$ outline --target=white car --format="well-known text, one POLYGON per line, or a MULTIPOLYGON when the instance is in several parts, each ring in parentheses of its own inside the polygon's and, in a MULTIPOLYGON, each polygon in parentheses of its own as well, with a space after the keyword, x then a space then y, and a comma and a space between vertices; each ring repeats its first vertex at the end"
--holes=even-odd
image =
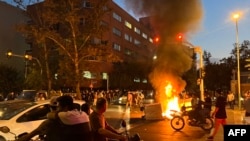
MULTIPOLYGON (((8 101, 0 102, 0 127, 6 126, 10 129, 10 133, 6 133, 0 132, 0 141, 6 141, 15 140, 15 135, 18 135, 24 133, 28 133, 32 131, 40 125, 46 118, 47 113, 50 112, 49 101, 49 100, 34 102, 19 100, 11 100, 13 101, 8 101)), ((77 108, 80 109, 80 106, 85 103, 85 101, 79 100, 75 100, 74 102, 77 108)))

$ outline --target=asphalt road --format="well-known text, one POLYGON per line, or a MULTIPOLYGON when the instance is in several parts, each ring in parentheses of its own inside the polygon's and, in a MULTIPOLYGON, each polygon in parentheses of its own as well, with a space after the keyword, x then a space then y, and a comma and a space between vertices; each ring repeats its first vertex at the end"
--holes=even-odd
MULTIPOLYGON (((122 119, 123 119, 127 122, 128 128, 129 131, 131 135, 138 133, 143 141, 198 141, 205 141, 208 136, 209 136, 209 132, 207 132, 203 130, 199 127, 193 127, 186 124, 184 128, 180 131, 175 131, 175 130, 171 128, 170 121, 169 119, 164 118, 160 120, 146 120, 141 118, 142 114, 139 108, 125 109, 125 105, 109 105, 109 107, 105 114, 106 117, 108 122, 117 129, 121 127, 120 124, 122 119)), ((227 113, 228 117, 227 120, 229 124, 241 124, 242 113, 243 111, 227 109, 227 113)), ((215 137, 214 141, 222 141, 224 140, 223 133, 223 127, 220 127, 219 131, 215 137)))

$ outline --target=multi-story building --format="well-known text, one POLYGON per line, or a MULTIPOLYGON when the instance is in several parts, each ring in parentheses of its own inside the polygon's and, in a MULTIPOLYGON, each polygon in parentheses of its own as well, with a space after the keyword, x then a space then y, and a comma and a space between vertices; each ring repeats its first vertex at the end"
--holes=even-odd
POLYGON ((27 19, 28 18, 24 16, 23 12, 24 11, 19 8, 2 1, 0 1, 0 64, 6 64, 20 71, 24 74, 25 72, 25 61, 24 56, 25 52, 29 47, 26 42, 24 36, 23 38, 22 34, 17 32, 15 28, 16 28, 16 25, 21 23, 25 23, 27 19), (6 53, 10 50, 17 55, 21 55, 18 57, 12 56, 11 58, 7 58, 6 53))
MULTIPOLYGON (((137 62, 143 61, 148 62, 152 61, 154 52, 155 46, 153 43, 153 39, 154 37, 152 32, 148 26, 146 20, 148 18, 141 18, 143 19, 138 21, 138 20, 133 17, 119 6, 111 0, 109 3, 110 8, 111 7, 112 11, 103 18, 103 21, 107 23, 110 29, 105 35, 104 38, 108 41, 108 45, 112 48, 114 52, 120 56, 124 62, 139 61, 137 62)), ((147 85, 149 83, 148 78, 134 78, 134 83, 138 84, 139 83, 143 83, 143 85, 147 85)))
MULTIPOLYGON (((108 25, 109 31, 105 32, 102 41, 105 41, 107 46, 112 49, 114 53, 118 55, 124 62, 130 62, 135 60, 138 61, 151 61, 152 59, 154 49, 153 38, 153 34, 145 23, 145 19, 141 20, 142 21, 138 20, 133 17, 114 2, 111 0, 108 2, 108 6, 113 10, 107 14, 103 17, 103 21, 108 25)), ((24 54, 28 50, 35 51, 31 55, 36 55, 34 46, 32 47, 32 43, 28 43, 31 45, 29 50, 26 45, 21 46, 21 44, 10 46, 10 49, 15 50, 12 48, 19 47, 23 52, 14 51, 18 54, 24 54)), ((113 65, 103 64, 104 63, 97 65, 103 67, 103 69, 100 69, 100 73, 103 77, 104 80, 99 82, 105 81, 107 74, 108 74, 113 72, 107 72, 111 69, 107 69, 107 66, 111 66, 113 65)), ((94 79, 95 74, 86 70, 86 76, 85 76, 87 80, 83 87, 88 86, 90 81, 94 79)), ((22 15, 22 10, 16 8, 19 14, 15 14, 14 19, 20 19, 21 21, 25 19, 22 15)), ((94 0, 83 0, 85 4, 83 4, 88 8, 94 0)), ((149 83, 146 77, 145 80, 138 80, 134 79, 135 83, 149 83)), ((97 86, 105 87, 100 85, 106 85, 104 84, 95 84, 93 87, 97 86)), ((10 7, 15 8, 15 7, 6 4, 5 7, 6 8, 10 7)), ((19 58, 14 58, 20 61, 24 61, 19 58)), ((5 10, 5 12, 1 12, 1 14, 5 13, 9 10, 5 10)), ((16 34, 15 30, 11 32, 16 34)), ((11 19, 9 18, 2 18, 5 19, 11 19)), ((23 42, 25 40, 22 38, 23 42)), ((22 64, 21 62, 17 64, 22 64)), ((10 13, 12 12, 7 12, 10 13)))

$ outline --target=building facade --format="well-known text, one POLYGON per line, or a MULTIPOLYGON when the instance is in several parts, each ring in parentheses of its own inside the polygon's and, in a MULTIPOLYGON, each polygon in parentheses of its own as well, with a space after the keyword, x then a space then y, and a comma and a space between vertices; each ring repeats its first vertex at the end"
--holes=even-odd
MULTIPOLYGON (((147 62, 152 61, 154 49, 153 38, 154 38, 152 33, 145 24, 146 23, 136 19, 124 10, 111 0, 109 0, 108 5, 112 10, 112 11, 105 15, 102 20, 108 25, 109 29, 108 31, 104 33, 101 40, 104 41, 107 46, 112 49, 113 53, 117 55, 125 62, 147 62)), ((109 67, 113 67, 112 63, 97 63, 96 66, 100 67, 100 72, 91 72, 91 70, 84 70, 84 74, 83 76, 86 80, 83 82, 82 87, 88 87, 90 86, 94 88, 103 87, 109 87, 108 81, 109 77, 112 73, 109 67), (97 74, 102 76, 102 80, 95 80, 97 74)), ((10 49, 17 54, 24 54, 28 52, 33 56, 39 59, 39 56, 36 56, 37 54, 36 50, 32 43, 28 40, 29 47, 25 42, 24 38, 21 38, 24 43, 24 46, 19 43, 9 48, 10 49), (17 51, 16 49, 22 49, 22 51, 17 51), (14 49, 15 47, 19 48, 14 49)), ((83 0, 84 5, 86 8, 90 8, 92 2, 95 2, 95 0, 83 0)), ((25 18, 21 15, 22 11, 18 8, 16 8, 19 13, 15 19, 20 19, 22 22, 25 18)), ((135 79, 134 82, 137 83, 145 83, 145 84, 149 83, 146 78, 142 80, 135 79)), ((21 64, 26 62, 19 58, 14 58, 24 62, 17 64, 25 66, 26 65, 21 64)), ((5 7, 10 7, 14 7, 10 5, 5 5, 5 7)), ((14 30, 12 33, 16 33, 14 30)), ((0 51, 5 53, 6 51, 0 51)))
POLYGON ((19 8, 2 1, 0 1, 0 64, 5 64, 16 69, 22 73, 25 74, 25 67, 26 63, 24 57, 25 51, 30 48, 29 47, 21 33, 18 33, 15 28, 16 25, 22 23, 26 23, 27 19, 28 18, 24 16, 23 11, 19 8), (7 58, 6 53, 10 50, 15 54, 20 55, 19 57, 12 56, 11 58, 7 58))

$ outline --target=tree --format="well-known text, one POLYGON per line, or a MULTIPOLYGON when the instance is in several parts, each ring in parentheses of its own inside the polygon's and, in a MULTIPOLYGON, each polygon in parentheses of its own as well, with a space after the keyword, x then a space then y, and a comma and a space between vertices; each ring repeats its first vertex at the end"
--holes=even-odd
POLYGON ((42 68, 37 68, 39 69, 43 69, 45 70, 45 74, 41 74, 39 75, 33 72, 37 72, 37 70, 31 70, 32 74, 28 74, 28 78, 25 83, 27 87, 36 87, 34 88, 40 89, 44 88, 47 83, 47 91, 50 92, 52 88, 53 78, 53 74, 55 74, 58 65, 57 64, 57 58, 55 61, 55 50, 56 52, 55 46, 54 48, 52 44, 50 44, 51 41, 47 39, 45 35, 46 35, 47 31, 49 31, 51 26, 47 24, 43 14, 43 8, 37 4, 40 1, 36 1, 28 0, 30 1, 26 4, 22 1, 15 1, 19 7, 21 7, 26 10, 24 12, 27 17, 31 20, 27 23, 25 23, 17 25, 17 31, 21 32, 27 38, 27 42, 29 42, 34 47, 36 47, 36 51, 40 53, 35 55, 40 61, 42 65, 42 68), (33 83, 33 77, 38 78, 42 82, 37 83, 33 83), (36 6, 26 6, 30 4, 35 4, 36 6), (34 86, 34 84, 38 84, 36 85, 34 86))
POLYGON ((112 53, 111 48, 107 48, 108 42, 104 39, 103 33, 108 30, 107 26, 102 20, 103 16, 110 11, 107 5, 108 0, 100 0, 90 4, 86 4, 85 1, 79 0, 57 1, 59 0, 44 0, 46 1, 36 4, 34 9, 37 8, 41 9, 42 12, 37 12, 35 16, 31 18, 34 24, 34 32, 31 32, 32 37, 40 41, 50 47, 56 48, 59 53, 60 57, 59 67, 58 75, 59 73, 59 79, 65 80, 68 84, 72 84, 76 92, 79 99, 81 99, 80 88, 81 81, 83 81, 83 71, 87 69, 92 63, 90 62, 111 62, 120 60, 112 53), (43 24, 38 23, 39 20, 41 20, 43 24))
POLYGON ((24 79, 25 78, 21 77, 20 72, 19 72, 15 69, 11 67, 1 64, 0 65, 0 79, 1 77, 0 82, 0 93, 3 93, 5 97, 9 92, 13 91, 14 92, 20 92, 23 88, 23 84, 22 86, 24 79))

